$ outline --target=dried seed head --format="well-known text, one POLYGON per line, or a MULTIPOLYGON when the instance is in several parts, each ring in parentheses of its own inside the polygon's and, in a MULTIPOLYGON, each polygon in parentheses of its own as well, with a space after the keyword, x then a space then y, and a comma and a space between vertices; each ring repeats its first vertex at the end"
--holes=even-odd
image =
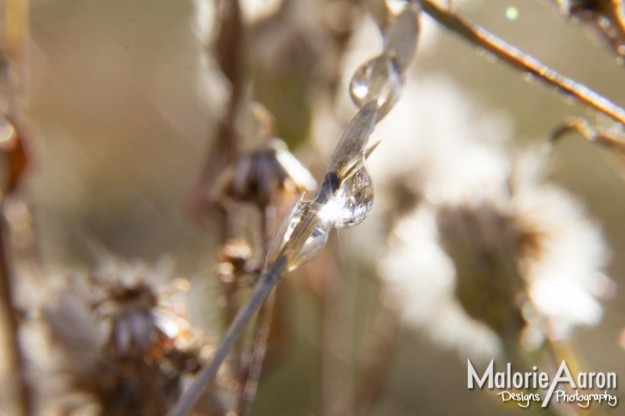
POLYGON ((456 296, 465 310, 472 318, 485 323, 499 335, 503 337, 512 335, 518 337, 523 327, 519 300, 525 292, 521 263, 526 253, 533 252, 541 236, 530 229, 526 229, 514 216, 494 203, 485 201, 477 204, 445 205, 440 207, 436 214, 441 246, 456 266, 456 296))
MULTIPOLYGON (((97 272, 82 281, 75 281, 60 292, 57 304, 45 307, 43 316, 50 330, 53 349, 58 359, 58 368, 52 369, 59 381, 50 386, 55 404, 66 412, 94 410, 97 415, 129 415, 150 416, 163 413, 177 400, 183 378, 197 371, 200 365, 200 352, 207 344, 194 335, 184 313, 183 305, 174 300, 179 291, 188 286, 178 279, 158 292, 145 280, 126 275, 115 278, 97 272)), ((148 274, 144 278, 155 277, 148 274)))
POLYGON ((278 139, 272 139, 253 151, 242 156, 233 167, 226 171, 219 182, 220 194, 232 200, 253 204, 262 209, 272 204, 289 200, 305 191, 314 189, 315 180, 305 167, 289 152, 285 143, 278 139))

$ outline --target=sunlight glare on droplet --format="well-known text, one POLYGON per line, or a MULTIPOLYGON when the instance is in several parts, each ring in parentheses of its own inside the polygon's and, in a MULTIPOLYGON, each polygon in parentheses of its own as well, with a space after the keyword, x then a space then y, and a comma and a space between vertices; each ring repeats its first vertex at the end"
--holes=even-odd
POLYGON ((333 224, 336 220, 344 215, 343 209, 344 209, 343 205, 335 198, 331 198, 321 209, 318 214, 320 219, 326 223, 333 224))

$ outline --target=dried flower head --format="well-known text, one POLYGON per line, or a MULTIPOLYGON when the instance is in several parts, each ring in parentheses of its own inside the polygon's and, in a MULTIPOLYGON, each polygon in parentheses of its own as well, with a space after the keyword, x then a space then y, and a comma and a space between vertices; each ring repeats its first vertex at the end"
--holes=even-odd
POLYGON ((264 143, 256 149, 244 155, 229 169, 220 178, 218 189, 220 194, 232 200, 250 203, 262 208, 274 203, 280 203, 315 187, 316 183, 309 171, 289 152, 285 143, 278 139, 273 139, 264 143))
POLYGON ((200 366, 200 351, 207 346, 193 333, 184 313, 184 307, 173 298, 188 285, 179 279, 157 292, 148 281, 155 276, 145 267, 121 266, 114 277, 110 275, 111 270, 98 270, 82 281, 73 281, 60 292, 57 303, 44 308, 44 319, 50 330, 53 351, 58 359, 58 367, 53 369, 58 381, 53 387, 51 394, 63 414, 72 414, 77 411, 103 415, 161 415, 178 397, 184 377, 194 373, 200 366))

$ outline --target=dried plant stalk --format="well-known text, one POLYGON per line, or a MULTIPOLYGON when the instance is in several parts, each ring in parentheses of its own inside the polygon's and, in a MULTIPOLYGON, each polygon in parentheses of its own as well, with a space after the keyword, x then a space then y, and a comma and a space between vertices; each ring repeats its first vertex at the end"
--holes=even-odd
POLYGON ((562 75, 533 57, 501 39, 482 27, 469 23, 452 11, 441 8, 431 0, 422 0, 423 11, 443 26, 475 46, 481 48, 497 57, 501 61, 522 72, 533 76, 568 96, 572 97, 577 101, 606 115, 618 122, 625 125, 625 110, 621 107, 577 81, 562 75))

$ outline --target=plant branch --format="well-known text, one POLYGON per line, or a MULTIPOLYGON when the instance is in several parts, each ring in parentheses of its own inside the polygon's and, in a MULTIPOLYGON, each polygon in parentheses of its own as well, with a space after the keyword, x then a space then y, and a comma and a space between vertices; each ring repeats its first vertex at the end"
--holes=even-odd
MULTIPOLYGON (((241 380, 238 400, 236 406, 235 413, 240 416, 247 414, 256 394, 257 389, 261 374, 271 328, 274 308, 276 300, 276 294, 274 289, 268 297, 265 303, 261 308, 257 318, 249 353, 242 357, 242 365, 241 380)), ((273 235, 272 219, 274 216, 274 208, 271 205, 259 208, 260 214, 260 230, 262 259, 267 258, 270 242, 273 235)))
POLYGON ((184 393, 176 405, 168 414, 168 416, 187 416, 207 386, 214 378, 222 363, 260 307, 262 306, 279 280, 282 272, 286 265, 286 258, 282 255, 262 273, 256 286, 252 294, 246 303, 236 316, 223 339, 221 344, 216 351, 212 361, 200 371, 197 377, 184 393))
POLYGON ((546 84, 573 98, 579 102, 608 116, 621 124, 625 125, 625 110, 613 102, 580 83, 559 73, 538 60, 522 51, 481 27, 468 22, 453 12, 442 8, 430 0, 421 0, 423 11, 450 31, 458 35, 468 42, 496 56, 499 60, 520 71, 533 75, 546 84))
MULTIPOLYGON (((19 336, 19 311, 14 298, 14 289, 13 285, 14 279, 10 262, 10 255, 8 246, 7 223, 3 214, 0 214, 0 296, 2 311, 6 318, 7 328, 8 348, 7 355, 14 366, 14 370, 17 383, 18 395, 22 415, 27 416, 33 414, 32 392, 26 378, 26 358, 21 347, 19 336)), ((4 212, 4 202, 0 206, 0 212, 4 212)))
POLYGON ((248 413, 251 404, 255 397, 262 370, 268 342, 275 303, 276 301, 276 294, 274 289, 270 294, 258 314, 256 327, 254 333, 250 353, 246 363, 243 367, 244 372, 240 389, 239 399, 237 405, 236 414, 240 416, 248 413))
POLYGON ((0 299, 2 311, 5 316, 8 345, 7 355, 13 367, 20 410, 20 415, 29 416, 34 413, 33 393, 27 378, 26 358, 19 339, 20 313, 16 303, 14 294, 16 281, 13 268, 10 243, 10 231, 5 214, 7 199, 15 194, 23 179, 28 160, 25 149, 22 125, 20 121, 21 109, 19 99, 25 76, 20 71, 23 67, 23 51, 26 40, 28 24, 28 1, 0 0, 0 107, 0 117, 4 119, 2 123, 10 125, 9 132, 0 145, 0 151, 6 159, 6 182, 0 192, 0 299), (13 27, 14 35, 9 37, 9 25, 13 27))
POLYGON ((237 119, 242 107, 244 95, 243 81, 244 75, 243 67, 244 63, 245 31, 240 6, 238 0, 223 0, 218 2, 220 21, 221 25, 215 46, 218 64, 230 85, 230 91, 224 115, 218 124, 216 135, 209 149, 199 178, 191 193, 190 200, 190 206, 191 212, 199 222, 204 224, 208 222, 211 216, 216 217, 214 223, 223 224, 225 214, 223 210, 217 209, 211 195, 215 182, 224 169, 236 159, 239 152, 239 139, 236 126, 237 119))

